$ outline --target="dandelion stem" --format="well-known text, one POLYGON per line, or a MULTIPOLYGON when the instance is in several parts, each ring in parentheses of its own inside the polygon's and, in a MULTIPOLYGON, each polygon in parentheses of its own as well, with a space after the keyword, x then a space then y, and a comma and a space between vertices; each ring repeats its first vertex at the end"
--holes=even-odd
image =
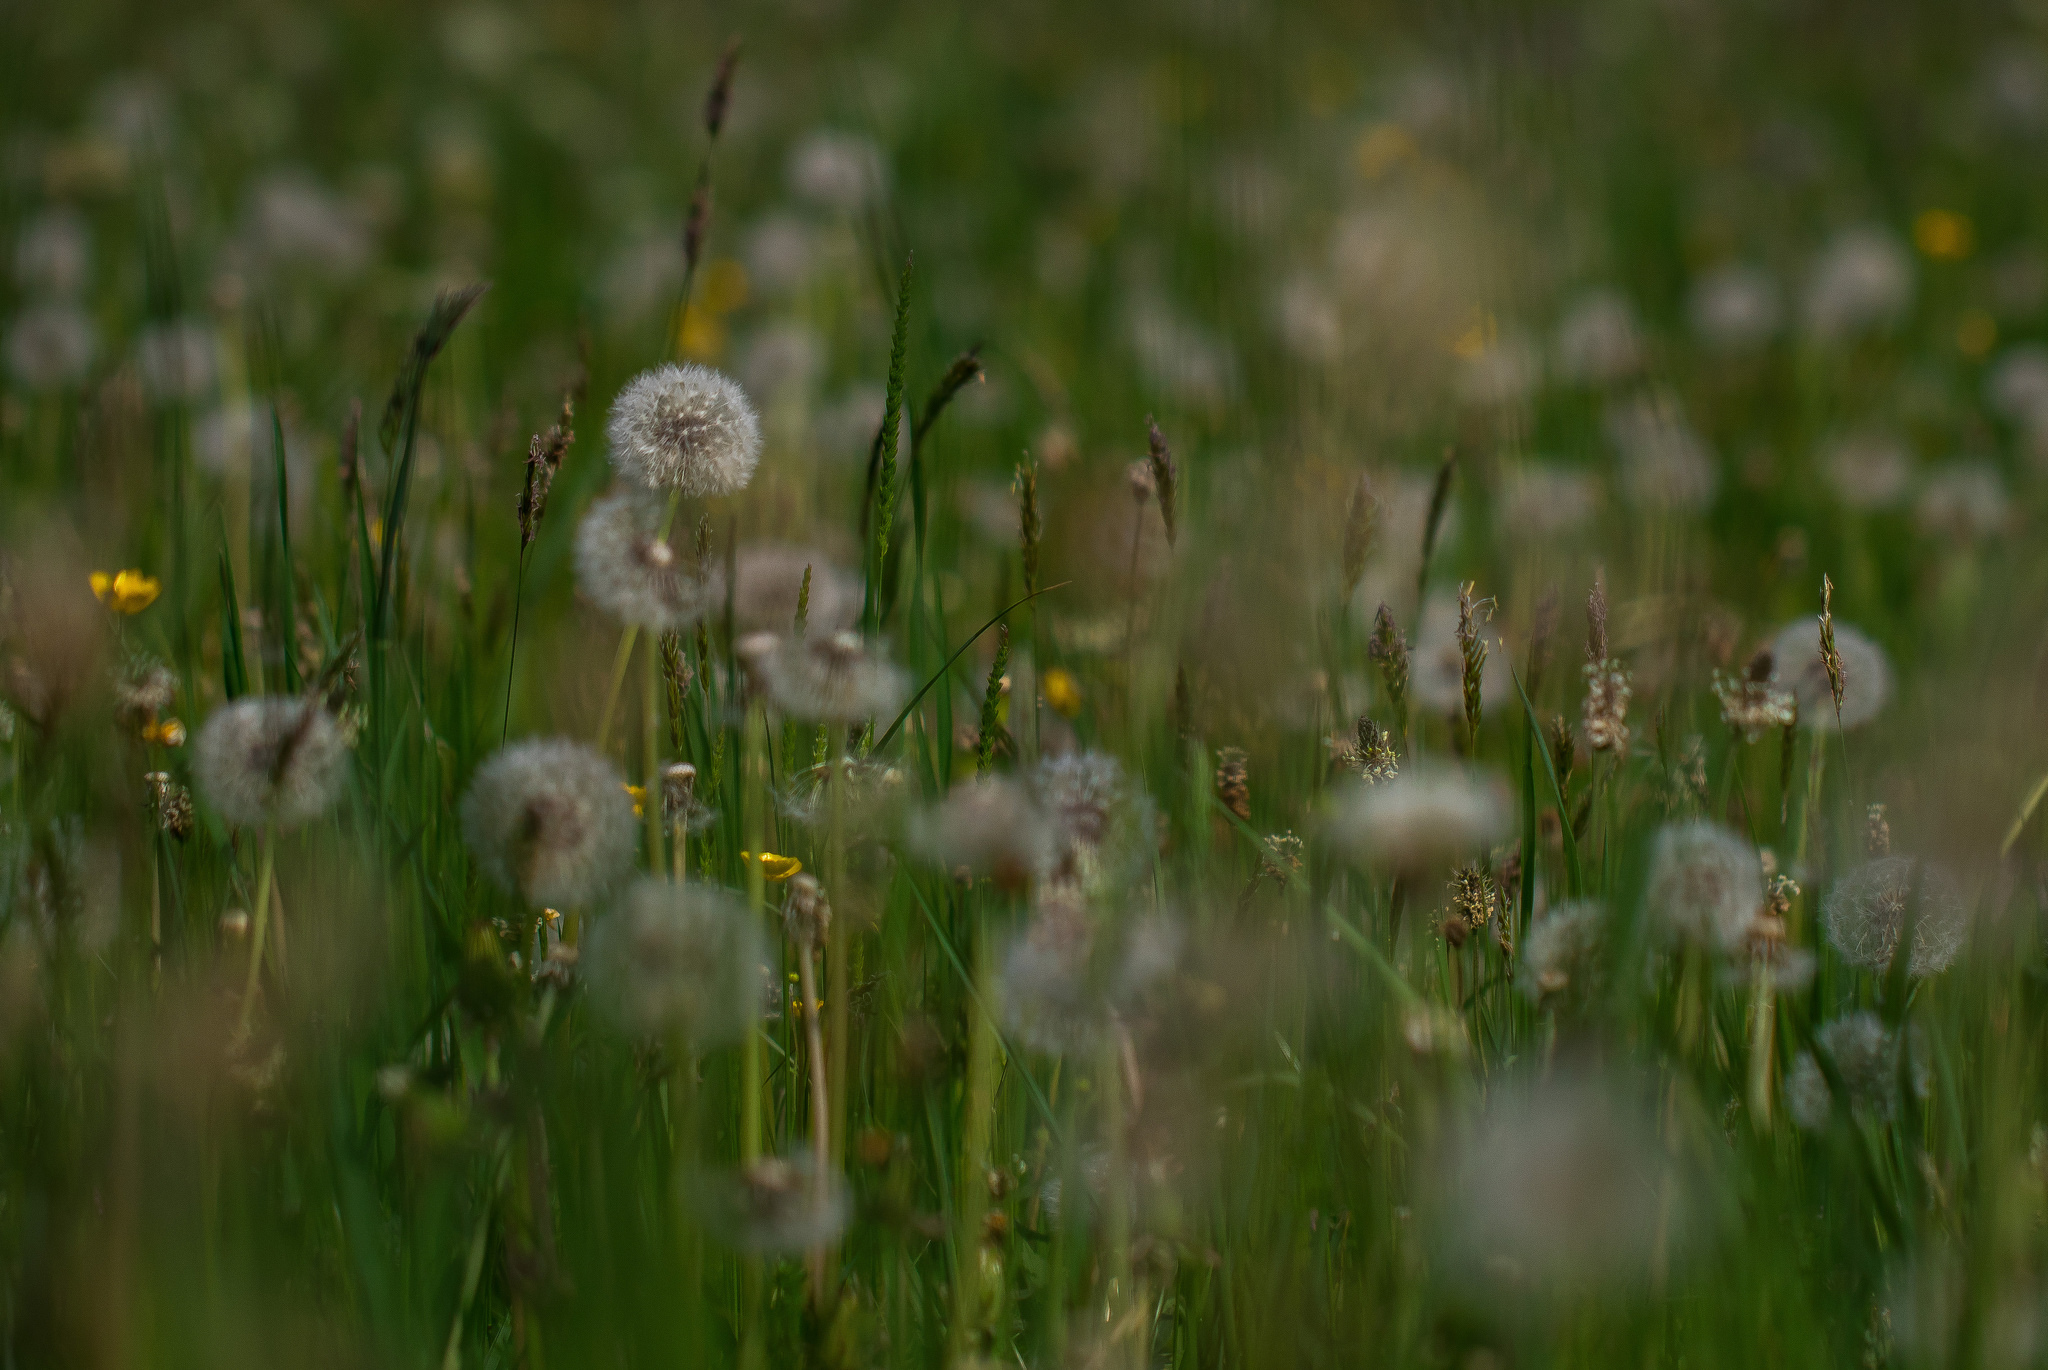
POLYGON ((974 980, 977 1003, 970 1015, 968 1072, 962 1122, 962 1146, 956 1176, 956 1222, 954 1234, 954 1304, 947 1364, 956 1366, 967 1360, 982 1326, 978 1305, 980 1256, 989 1195, 987 1177, 999 1047, 993 1014, 997 989, 991 936, 985 920, 976 933, 974 980))
POLYGON ((269 892, 274 870, 275 838, 274 828, 266 824, 261 840, 258 875, 249 960, 236 1034, 237 1039, 245 1039, 249 1032, 263 958, 269 911, 269 892))
MULTIPOLYGON (((831 1173, 832 1137, 824 1045, 820 1018, 813 938, 804 935, 798 942, 799 983, 809 1069, 813 1167, 812 1200, 820 1212, 826 1204, 826 1188, 831 1173)), ((821 1243, 806 1251, 806 1265, 809 1297, 812 1309, 822 1311, 826 1308, 829 1249, 821 1243)))
POLYGON ((605 750, 611 723, 629 666, 633 649, 638 633, 637 625, 627 624, 622 633, 619 648, 614 660, 608 688, 596 735, 596 747, 600 752, 605 750))
POLYGON ((661 687, 658 641, 651 632, 647 637, 643 685, 643 787, 642 806, 646 829, 648 870, 658 878, 663 868, 662 834, 663 830, 663 782, 660 774, 659 737, 661 687))

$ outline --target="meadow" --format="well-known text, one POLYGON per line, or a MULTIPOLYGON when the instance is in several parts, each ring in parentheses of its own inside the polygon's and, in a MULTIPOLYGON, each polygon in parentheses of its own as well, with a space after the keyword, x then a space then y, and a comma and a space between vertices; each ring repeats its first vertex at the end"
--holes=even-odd
POLYGON ((2048 193, 2048 15, 2036 4, 1690 0, 1341 5, 1252 0, 1003 3, 77 3, 0 9, 0 1366, 17 1367, 1174 1367, 2032 1366, 2048 1361, 2048 744, 2048 193))

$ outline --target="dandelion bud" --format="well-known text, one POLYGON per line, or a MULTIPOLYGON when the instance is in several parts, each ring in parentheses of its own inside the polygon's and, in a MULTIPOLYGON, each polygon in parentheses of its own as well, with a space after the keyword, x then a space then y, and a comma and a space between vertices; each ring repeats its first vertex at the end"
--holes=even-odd
POLYGON ((607 425, 613 466, 620 476, 650 490, 675 490, 694 499, 732 494, 747 485, 758 462, 762 435, 755 410, 737 382, 719 372, 694 363, 666 364, 637 376, 616 398, 607 425))
POLYGON ((666 765, 662 770, 662 792, 664 816, 670 823, 685 821, 692 815, 696 805, 695 791, 697 778, 697 768, 690 763, 679 762, 666 765))
POLYGON ((218 921, 219 932, 225 937, 239 940, 248 934, 251 919, 247 911, 237 908, 226 909, 218 921))
POLYGON ((615 765, 592 748, 562 738, 526 741, 502 749, 480 766, 460 807, 465 840, 488 877, 533 906, 574 906, 587 904, 608 890, 631 866, 638 839, 631 798, 615 765))
POLYGON ((194 773, 203 796, 229 822, 246 825, 296 826, 315 818, 330 805, 345 778, 349 739, 334 717, 317 701, 294 696, 264 696, 239 699, 214 711, 198 734, 193 757, 194 773))

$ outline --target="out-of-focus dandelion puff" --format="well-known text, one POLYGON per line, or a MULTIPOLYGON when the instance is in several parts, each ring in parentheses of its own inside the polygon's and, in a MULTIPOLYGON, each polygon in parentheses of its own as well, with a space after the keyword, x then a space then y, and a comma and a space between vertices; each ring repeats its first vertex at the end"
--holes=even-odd
POLYGON ((112 573, 101 571, 90 572, 89 583, 96 598, 114 612, 124 615, 132 615, 146 608, 158 598, 161 588, 158 580, 138 570, 128 569, 112 573))
POLYGON ((1731 949, 1743 943, 1765 898, 1761 862, 1753 845, 1718 824, 1697 820, 1663 827, 1656 836, 1644 901, 1651 915, 1676 936, 1710 948, 1731 949))
POLYGON ((1438 873, 1500 841, 1512 825, 1512 808, 1504 786, 1492 775, 1438 763, 1419 760, 1393 779, 1370 785, 1361 782, 1342 791, 1329 818, 1328 835, 1340 851, 1362 865, 1418 876, 1438 873))
POLYGON ((1495 506, 1495 523, 1503 538, 1566 538, 1583 532, 1598 515, 1602 492, 1600 480, 1589 471, 1549 463, 1529 462, 1505 471, 1495 506))
POLYGON ((807 632, 822 634, 853 628, 859 616, 861 592, 857 581, 819 550, 783 544, 755 544, 739 548, 735 558, 734 623, 740 633, 767 632, 782 634, 793 632, 807 569, 811 577, 804 607, 807 632))
POLYGON ((615 765, 595 750, 568 739, 534 739, 502 748, 480 766, 460 807, 464 838, 483 870, 496 884, 534 906, 571 907, 590 903, 611 888, 632 864, 638 839, 631 798, 615 765))
POLYGON ((1890 965, 1902 934, 1909 902, 1913 905, 1914 931, 1907 972, 1917 978, 1940 972, 1953 961, 1969 929, 1969 912, 1962 888, 1951 872, 1936 864, 1903 854, 1871 859, 1837 881, 1822 904, 1823 926, 1829 941, 1846 961, 1881 974, 1890 965))
POLYGON ((723 589, 716 577, 707 577, 691 555, 676 550, 660 530, 665 511, 659 498, 629 485, 594 501, 578 527, 575 542, 577 585, 591 602, 620 622, 658 633, 692 625, 723 604, 723 589))
POLYGON ((1005 889, 1020 889, 1047 871, 1058 857, 1057 831, 1022 783, 1004 775, 989 775, 953 787, 942 801, 914 816, 909 829, 910 846, 923 858, 946 869, 986 877, 1005 889))
POLYGON ((1484 406, 1509 406, 1523 402, 1535 393, 1542 377, 1542 355, 1536 343, 1519 330, 1503 329, 1499 334, 1460 358, 1458 393, 1467 403, 1484 406))
POLYGON ((1098 1041, 1114 1015, 1172 974, 1179 962, 1183 941, 1180 925, 1163 916, 1140 918, 1119 929, 1098 922, 1072 888, 1060 886, 1039 897, 1031 917, 1010 944, 1001 964, 999 996, 1006 1022, 1022 1042, 1046 1054, 1083 1055, 1098 1041))
POLYGON ((25 390, 48 391, 77 385, 84 380, 98 351, 97 330, 85 312, 68 303, 51 303, 27 308, 8 323, 6 339, 6 361, 9 373, 25 390))
POLYGON ((1892 233, 1867 224, 1841 232, 1827 245, 1811 267, 1802 302, 1802 318, 1807 334, 1822 342, 1835 342, 1891 327, 1901 319, 1912 303, 1914 280, 1911 258, 1892 233))
POLYGON ((734 493, 748 485, 758 462, 762 441, 758 415, 739 384, 723 373, 695 363, 666 364, 640 374, 621 391, 612 406, 607 425, 611 462, 618 475, 647 488, 706 498, 734 493))
POLYGON ((297 826, 318 816, 332 802, 345 779, 349 739, 337 720, 316 700, 293 696, 243 697, 216 709, 199 731, 193 750, 193 772, 203 799, 230 822, 243 825, 297 826))
POLYGON ((740 1251, 764 1255, 790 1255, 835 1242, 844 1233, 851 1216, 851 1201, 841 1178, 829 1175, 823 1185, 817 1184, 809 1157, 767 1158, 737 1172, 699 1176, 694 1185, 697 1205, 709 1229, 724 1243, 740 1251))
POLYGON ((1603 386, 1625 379, 1642 367, 1644 348, 1636 312, 1625 296, 1611 289, 1597 289, 1584 294, 1572 303, 1559 324, 1553 352, 1558 373, 1571 382, 1603 386))
POLYGON ((86 285, 91 269, 91 239, 84 217, 67 205, 45 209, 23 225, 15 242, 14 275, 25 296, 45 300, 68 300, 76 297, 86 285))
POLYGON ((1310 274, 1297 274, 1284 282, 1277 291, 1272 304, 1272 316, 1276 331, 1290 352, 1305 361, 1326 364, 1336 362, 1342 354, 1343 338, 1341 315, 1327 283, 1310 274))
POLYGON ((1864 512, 1896 507, 1905 497, 1913 475, 1913 458, 1903 441, 1893 434, 1876 432, 1846 434, 1829 443, 1820 454, 1820 469, 1833 492, 1844 506, 1864 512))
POLYGON ((740 900, 723 890, 700 882, 681 885, 642 877, 632 883, 593 928, 583 963, 596 1002, 629 1035, 650 1040, 681 1033, 693 1049, 706 1049, 739 1040, 760 1016, 762 969, 770 957, 759 923, 740 900))
POLYGON ((881 150, 870 138, 834 130, 820 129, 806 134, 791 150, 787 171, 789 189, 799 198, 825 208, 852 211, 881 198, 888 186, 887 168, 881 150))
POLYGON ((1522 961, 1516 980, 1523 995, 1540 1002, 1563 996, 1584 999, 1598 986, 1605 945, 1607 914, 1604 906, 1596 901, 1576 900, 1559 904, 1533 920, 1523 938, 1522 961))
POLYGON ((1770 340, 1782 326, 1785 306, 1776 282, 1766 271, 1746 263, 1730 263, 1707 273, 1695 283, 1688 302, 1689 319, 1695 335, 1711 349, 1731 353, 1752 349, 1770 340))
MULTIPOLYGON (((1815 618, 1802 618, 1783 626, 1768 644, 1774 661, 1772 683, 1792 692, 1797 701, 1799 721, 1808 728, 1830 729, 1836 726, 1836 710, 1821 652, 1819 623, 1815 618)), ((1853 729, 1873 719, 1888 704, 1892 690, 1892 672, 1887 656, 1874 642, 1853 626, 1836 619, 1832 627, 1843 674, 1840 726, 1844 729, 1853 729)))
POLYGON ((1998 534, 2010 527, 2013 513, 2003 476, 1994 464, 1977 459, 1946 462, 1927 473, 1913 508, 1916 525, 1926 534, 1953 541, 1969 542, 1998 534))
POLYGON ((901 706, 909 688, 906 673, 878 653, 870 651, 855 632, 840 631, 801 636, 756 633, 740 640, 734 647, 752 682, 776 712, 789 717, 813 721, 849 723, 891 717, 901 706))
POLYGON ((135 359, 144 390, 150 398, 160 403, 188 403, 204 397, 213 387, 217 371, 216 343, 212 329, 200 319, 177 319, 150 325, 136 338, 135 359))
POLYGON ((1715 456, 1703 437, 1687 421, 1674 398, 1662 393, 1637 397, 1608 409, 1603 423, 1607 434, 1620 456, 1621 489, 1630 504, 1640 509, 1695 513, 1711 505, 1719 488, 1719 471, 1715 456))
POLYGON ((1432 1193, 1437 1220, 1434 1230, 1447 1277, 1468 1280, 1481 1271, 1486 1290, 1528 1295, 1556 1289, 1625 1288, 1645 1278, 1655 1258, 1682 1250, 1691 1224, 1691 1189, 1658 1138, 1651 1112, 1620 1085, 1582 1068, 1568 1068, 1541 1080, 1523 1079, 1497 1089, 1484 1114, 1463 1126, 1448 1147, 1432 1193))
POLYGON ((246 221, 247 246, 255 266, 277 268, 301 267, 338 277, 352 275, 368 263, 372 240, 366 218, 356 206, 337 196, 302 170, 286 169, 270 173, 257 182, 250 197, 246 221))
POLYGON ((2033 341, 2006 348, 1989 369, 1984 384, 1985 402, 2001 416, 2017 423, 2029 423, 2048 408, 2048 346, 2033 341))
POLYGON ((1079 874, 1082 867, 1124 863, 1114 858, 1144 859, 1155 844, 1154 813, 1150 800, 1114 757, 1093 751, 1049 758, 1041 762, 1031 778, 1041 809, 1053 823, 1062 869, 1079 874))
MULTIPOLYGON (((1822 1026, 1815 1034, 1816 1045, 1829 1056, 1843 1085, 1851 1111, 1860 1118, 1873 1121, 1888 1120, 1897 1114, 1899 1102, 1898 1038, 1874 1012, 1851 1013, 1822 1026)), ((1788 1111, 1797 1125, 1812 1132, 1826 1129, 1835 1101, 1826 1075, 1813 1053, 1801 1053, 1788 1071, 1784 1087, 1788 1111)), ((1924 1098, 1931 1085, 1931 1071, 1922 1036, 1916 1031, 1908 1033, 1914 1093, 1924 1098)))

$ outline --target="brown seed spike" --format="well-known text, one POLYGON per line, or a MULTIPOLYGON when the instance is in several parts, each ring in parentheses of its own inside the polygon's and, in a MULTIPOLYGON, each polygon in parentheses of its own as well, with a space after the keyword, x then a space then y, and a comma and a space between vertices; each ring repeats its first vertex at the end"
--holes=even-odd
POLYGON ((1170 548, 1174 545, 1177 533, 1177 465, 1160 429, 1152 417, 1148 415, 1148 460, 1170 548))
POLYGON ((1247 753, 1243 749, 1232 747, 1219 751, 1216 778, 1218 798, 1229 811, 1242 821, 1250 821, 1247 753))
POLYGON ((731 91, 741 47, 741 39, 736 36, 729 40, 722 54, 704 105, 703 120, 708 136, 714 140, 719 136, 730 105, 731 91))
POLYGON ((1597 573, 1587 601, 1588 636, 1587 655, 1589 662, 1599 663, 1608 657, 1608 607, 1603 575, 1597 573))
POLYGON ((1836 644, 1832 616, 1832 581, 1825 573, 1823 579, 1823 609, 1819 619, 1821 656, 1828 679, 1832 700, 1839 723, 1844 691, 1844 673, 1842 660, 1836 644))

